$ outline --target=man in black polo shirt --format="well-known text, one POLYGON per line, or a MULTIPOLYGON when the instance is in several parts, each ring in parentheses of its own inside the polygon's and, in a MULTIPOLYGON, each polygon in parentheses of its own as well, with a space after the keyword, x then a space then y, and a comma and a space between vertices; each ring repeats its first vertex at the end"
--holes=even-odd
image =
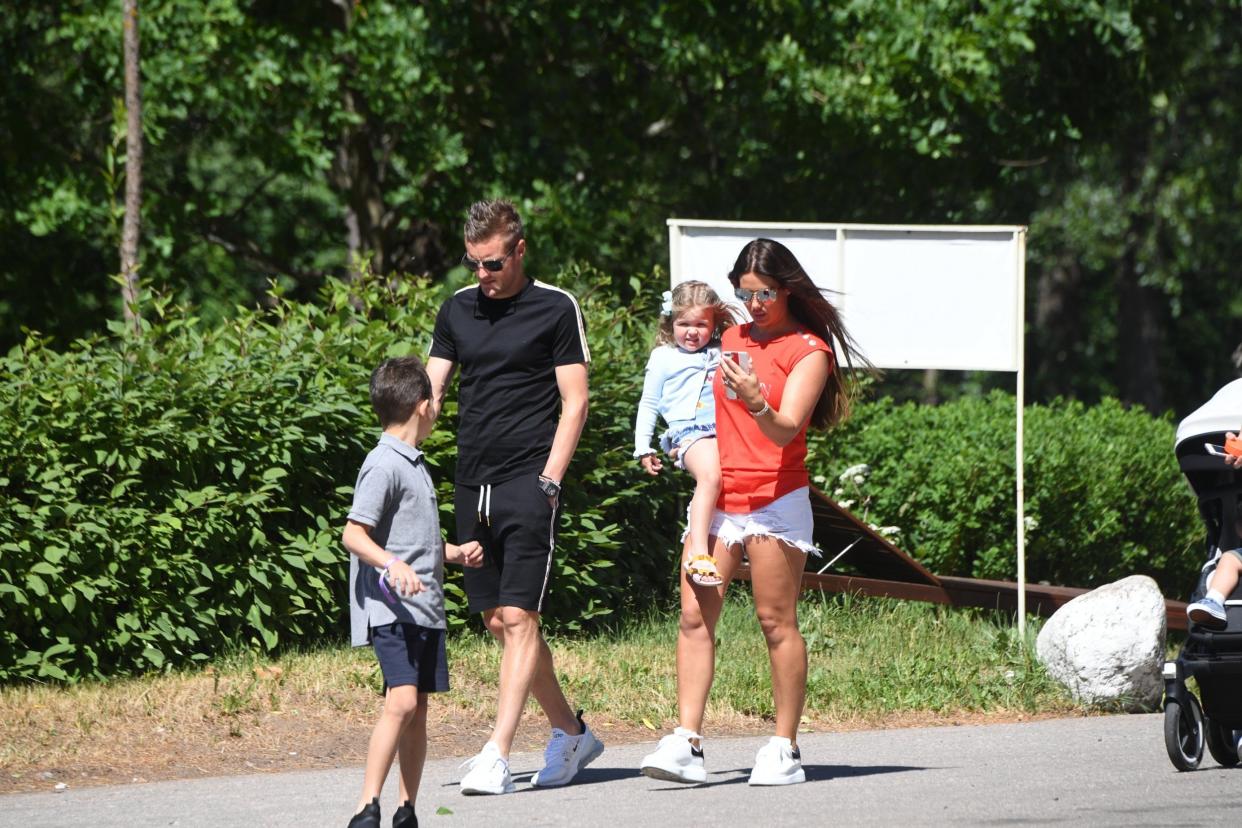
POLYGON ((555 674, 550 651, 538 626, 551 571, 561 483, 587 418, 589 352, 578 302, 569 293, 526 277, 523 266, 526 247, 521 220, 512 204, 500 200, 472 204, 464 230, 466 252, 462 263, 475 274, 478 284, 462 289, 444 303, 438 312, 427 366, 437 415, 455 369, 460 366, 455 505, 458 541, 478 540, 484 547, 485 565, 467 572, 465 584, 470 610, 481 612, 488 630, 502 643, 497 719, 490 740, 473 760, 460 786, 464 794, 500 794, 514 790, 507 759, 527 697, 533 693, 553 728, 543 768, 531 781, 542 787, 565 785, 604 748, 566 701, 555 674))

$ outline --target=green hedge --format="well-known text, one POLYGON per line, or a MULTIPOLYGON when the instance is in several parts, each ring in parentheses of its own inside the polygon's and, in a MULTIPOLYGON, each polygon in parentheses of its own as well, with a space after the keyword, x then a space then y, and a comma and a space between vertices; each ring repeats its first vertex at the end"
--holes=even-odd
MULTIPOLYGON (((423 282, 367 280, 357 285, 329 284, 317 305, 275 301, 270 310, 239 309, 233 322, 205 330, 190 312, 161 301, 147 307, 142 337, 129 336, 118 324, 111 335, 78 342, 60 353, 32 334, 0 364, 0 529, 0 680, 105 676, 202 661, 237 643, 266 649, 342 635, 347 628, 345 605, 346 556, 338 542, 357 468, 379 433, 366 396, 369 372, 385 355, 426 352, 439 295, 423 282)), ((600 275, 576 270, 563 274, 583 296, 594 358, 592 418, 568 480, 559 569, 547 615, 552 627, 573 630, 669 593, 674 563, 669 527, 677 522, 677 480, 646 484, 631 469, 629 427, 646 317, 611 304, 600 275)), ((454 405, 449 403, 440 427, 425 444, 438 478, 443 525, 450 527, 454 405)), ((466 623, 458 574, 449 580, 447 596, 454 626, 466 623)))
MULTIPOLYGON (((158 301, 147 306, 141 338, 119 328, 58 353, 33 334, 0 365, 0 587, 0 681, 111 676, 199 662, 238 644, 267 650, 343 636, 348 626, 345 599, 346 556, 338 541, 357 468, 378 433, 367 399, 368 373, 386 355, 426 352, 440 293, 421 281, 368 279, 355 284, 330 283, 316 304, 296 304, 274 297, 266 310, 239 309, 233 322, 208 330, 189 311, 158 301)), ((619 306, 600 273, 570 267, 557 278, 581 299, 593 358, 590 419, 568 476, 555 579, 544 619, 557 631, 585 630, 656 602, 670 605, 675 583, 677 539, 691 485, 685 474, 648 479, 630 457, 633 418, 653 329, 659 272, 633 280, 643 307, 619 306)), ((1198 563, 1199 531, 1192 499, 1172 462, 1172 424, 1109 402, 1091 409, 1066 403, 1027 412, 1028 572, 1032 580, 1089 586, 1137 571, 1154 575, 1170 595, 1187 591, 1198 563)), ((812 467, 819 483, 857 501, 871 522, 900 526, 899 544, 939 573, 1013 578, 1013 399, 996 395, 931 408, 878 402, 862 405, 845 428, 812 438, 812 467), (858 492, 836 480, 843 470, 861 462, 873 469, 858 492)), ((451 402, 426 447, 438 480, 442 525, 450 530, 454 408, 451 402)), ((451 625, 471 623, 464 613, 458 573, 447 583, 451 625)))
MULTIPOLYGON (((1168 596, 1186 595, 1192 587, 1202 558, 1203 531, 1189 487, 1179 471, 1173 455, 1174 423, 1109 399, 1091 408, 1069 401, 1026 408, 1024 439, 1027 578, 1031 581, 1090 588, 1135 573, 1154 577, 1168 596)), ((815 481, 879 527, 896 528, 895 542, 935 573, 1003 580, 1016 579, 1015 409, 1013 396, 996 391, 988 396, 931 407, 882 400, 861 406, 843 428, 811 439, 818 462, 815 481), (861 485, 843 472, 862 463, 870 468, 861 485)))

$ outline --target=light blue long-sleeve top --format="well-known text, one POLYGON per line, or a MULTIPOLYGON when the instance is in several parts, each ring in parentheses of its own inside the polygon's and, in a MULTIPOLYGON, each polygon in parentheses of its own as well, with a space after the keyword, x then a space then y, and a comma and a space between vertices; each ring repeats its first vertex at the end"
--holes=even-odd
POLYGON ((659 346, 652 351, 645 370, 644 384, 635 423, 634 454, 636 458, 653 452, 651 442, 658 418, 662 416, 671 429, 691 424, 705 413, 714 421, 714 405, 711 393, 711 385, 721 354, 718 341, 714 341, 697 352, 688 352, 673 344, 659 346), (703 405, 709 407, 707 412, 700 411, 703 405))

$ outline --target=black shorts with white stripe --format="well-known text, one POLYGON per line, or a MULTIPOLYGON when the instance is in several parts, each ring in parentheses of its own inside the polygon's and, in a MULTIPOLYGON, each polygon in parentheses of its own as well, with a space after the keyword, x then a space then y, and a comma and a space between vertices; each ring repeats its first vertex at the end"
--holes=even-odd
POLYGON ((539 487, 538 473, 531 472, 493 484, 473 485, 456 484, 454 500, 458 544, 476 539, 483 547, 485 563, 479 568, 465 567, 465 588, 470 612, 484 612, 504 605, 542 613, 550 581, 558 512, 539 487))

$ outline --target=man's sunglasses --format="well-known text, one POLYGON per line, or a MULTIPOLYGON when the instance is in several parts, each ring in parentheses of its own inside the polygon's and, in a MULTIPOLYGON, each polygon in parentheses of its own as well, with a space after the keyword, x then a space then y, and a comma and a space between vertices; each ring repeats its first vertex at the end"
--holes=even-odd
POLYGON ((740 288, 736 288, 734 292, 735 297, 744 304, 749 303, 752 298, 757 298, 761 304, 766 304, 775 300, 779 294, 779 288, 766 288, 758 290, 749 290, 740 288))
POLYGON ((471 272, 476 272, 480 266, 490 272, 497 272, 502 269, 506 260, 516 250, 516 240, 502 258, 498 259, 477 260, 471 257, 467 254, 462 256, 461 265, 471 272))

